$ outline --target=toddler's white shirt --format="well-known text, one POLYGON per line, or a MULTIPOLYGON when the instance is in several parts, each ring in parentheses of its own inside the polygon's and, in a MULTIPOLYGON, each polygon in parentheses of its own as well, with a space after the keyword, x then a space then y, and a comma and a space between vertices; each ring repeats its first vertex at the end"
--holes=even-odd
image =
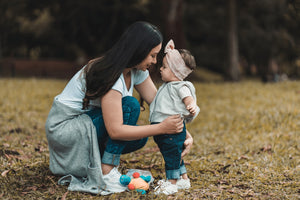
POLYGON ((186 108, 184 102, 183 104, 183 99, 188 96, 192 96, 197 103, 195 89, 192 83, 188 81, 172 81, 174 82, 163 83, 160 87, 154 99, 150 105, 150 109, 149 120, 151 122, 161 122, 168 117, 172 115, 180 114, 184 118, 187 123, 192 121, 200 112, 200 108, 197 106, 196 114, 192 117, 189 112, 186 108))

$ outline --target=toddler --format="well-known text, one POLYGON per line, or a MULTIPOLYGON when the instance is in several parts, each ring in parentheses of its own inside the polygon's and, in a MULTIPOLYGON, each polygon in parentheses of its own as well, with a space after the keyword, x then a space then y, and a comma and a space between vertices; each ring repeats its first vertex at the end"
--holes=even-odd
POLYGON ((173 115, 180 114, 184 120, 184 127, 182 132, 177 134, 167 134, 155 136, 153 137, 158 146, 165 160, 166 181, 162 180, 158 181, 159 186, 155 189, 155 193, 158 194, 163 193, 168 195, 175 193, 180 189, 186 189, 190 188, 190 183, 184 163, 181 157, 184 145, 183 144, 186 138, 186 130, 185 123, 191 122, 198 114, 200 110, 196 103, 195 89, 192 83, 184 80, 196 67, 195 59, 188 50, 180 49, 176 51, 174 43, 171 39, 165 47, 166 56, 163 59, 163 64, 160 69, 161 77, 164 82, 157 92, 156 96, 150 106, 150 114, 149 121, 153 124, 159 123, 169 116, 173 115))

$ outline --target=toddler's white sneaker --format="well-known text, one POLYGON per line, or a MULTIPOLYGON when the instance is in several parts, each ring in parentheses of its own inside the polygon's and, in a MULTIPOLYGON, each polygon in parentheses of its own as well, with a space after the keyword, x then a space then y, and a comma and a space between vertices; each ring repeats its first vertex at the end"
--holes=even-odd
POLYGON ((176 184, 179 190, 180 189, 189 189, 191 187, 190 180, 191 179, 184 179, 183 178, 179 179, 176 183, 176 184))
POLYGON ((127 187, 121 184, 119 180, 120 180, 121 173, 118 171, 116 167, 114 167, 110 172, 110 173, 103 176, 104 181, 106 185, 106 186, 105 190, 101 192, 101 195, 106 195, 114 193, 119 193, 124 191, 128 188, 127 187))
POLYGON ((158 186, 153 190, 156 192, 153 192, 157 195, 162 193, 168 195, 170 195, 178 192, 177 186, 176 184, 172 184, 171 182, 163 180, 159 180, 158 182, 158 186))

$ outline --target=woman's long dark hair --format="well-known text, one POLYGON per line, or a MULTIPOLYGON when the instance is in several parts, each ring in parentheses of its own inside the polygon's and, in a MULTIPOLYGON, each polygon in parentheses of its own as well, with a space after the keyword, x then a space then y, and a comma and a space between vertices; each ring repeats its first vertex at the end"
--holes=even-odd
POLYGON ((162 43, 162 35, 158 28, 151 24, 146 22, 136 22, 128 27, 116 44, 104 54, 104 55, 89 62, 84 71, 86 82, 86 87, 85 96, 83 100, 83 105, 82 109, 87 109, 90 100, 96 99, 101 97, 109 91, 120 76, 125 68, 131 68, 137 65, 143 61, 147 56, 153 48, 162 43))

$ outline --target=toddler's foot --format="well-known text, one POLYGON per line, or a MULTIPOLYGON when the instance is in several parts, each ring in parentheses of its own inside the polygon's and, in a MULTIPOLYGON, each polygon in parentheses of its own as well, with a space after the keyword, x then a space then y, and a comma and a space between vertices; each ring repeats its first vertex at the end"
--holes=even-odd
POLYGON ((180 189, 189 189, 191 187, 190 180, 191 179, 184 179, 183 178, 179 179, 176 183, 176 184, 179 190, 180 189))
POLYGON ((154 190, 156 195, 163 193, 163 194, 170 195, 178 192, 177 186, 176 184, 172 184, 171 182, 163 180, 159 180, 161 181, 158 181, 158 185, 154 190))

